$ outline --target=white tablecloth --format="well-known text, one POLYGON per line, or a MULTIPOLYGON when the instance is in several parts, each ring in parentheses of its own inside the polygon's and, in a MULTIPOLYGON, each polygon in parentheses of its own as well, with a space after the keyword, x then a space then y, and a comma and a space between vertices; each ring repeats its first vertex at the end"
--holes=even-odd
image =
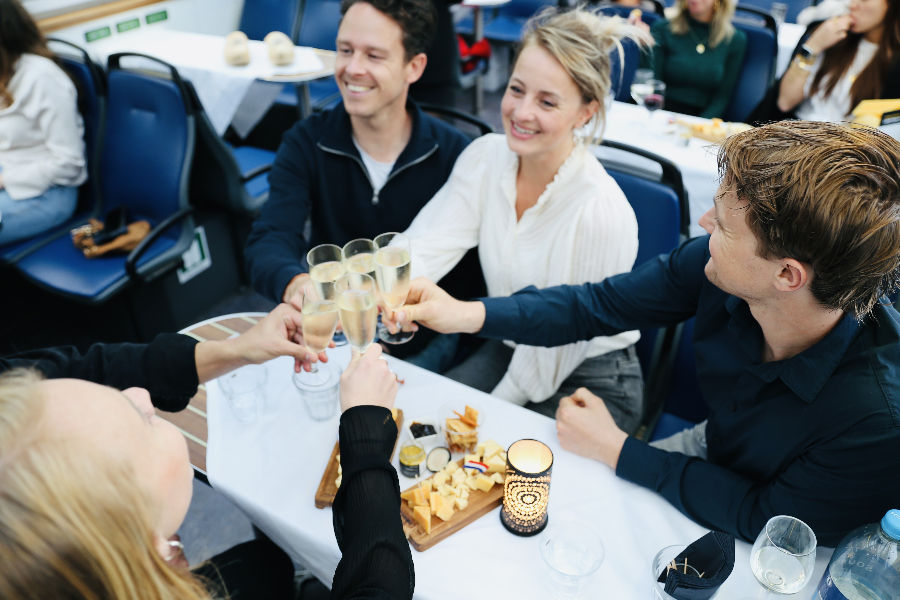
MULTIPOLYGON (((249 45, 251 60, 248 65, 239 67, 227 65, 224 60, 224 37, 164 29, 149 29, 119 34, 93 43, 88 47, 93 59, 105 64, 109 55, 120 52, 136 52, 156 57, 175 66, 182 77, 191 81, 212 124, 218 134, 224 134, 252 85, 272 87, 256 80, 280 76, 286 81, 303 80, 303 74, 320 71, 325 67, 312 48, 295 47, 295 58, 292 64, 280 67, 273 66, 269 60, 266 43, 250 40, 249 45)), ((267 99, 269 104, 246 107, 262 116, 274 100, 276 93, 267 99)))
MULTIPOLYGON (((658 550, 671 544, 688 544, 707 531, 684 516, 656 494, 617 478, 608 467, 560 449, 553 420, 451 381, 391 357, 390 366, 406 383, 401 385, 396 405, 404 411, 404 419, 434 415, 448 400, 478 402, 487 414, 483 435, 506 447, 520 438, 540 439, 552 449, 554 456, 549 508, 550 524, 567 522, 596 529, 606 546, 606 557, 588 597, 624 600, 650 598, 650 562, 658 550)), ((319 424, 307 416, 291 380, 293 359, 281 358, 267 363, 270 405, 264 417, 253 426, 244 426, 234 418, 215 381, 207 384, 209 431, 207 463, 210 483, 243 510, 257 526, 328 585, 341 556, 333 535, 331 509, 315 509, 314 496, 337 437, 339 416, 319 424)), ((500 523, 498 508, 425 552, 412 551, 415 567, 417 600, 453 599, 547 598, 543 587, 544 566, 538 550, 539 537, 521 538, 508 533, 500 523), (460 582, 448 579, 450 571, 460 572, 475 559, 485 575, 461 592, 460 582)), ((776 598, 757 583, 749 568, 749 545, 738 541, 736 568, 718 596, 719 600, 776 598)), ((813 582, 798 598, 807 598, 823 571, 832 550, 820 549, 813 582)), ((345 366, 349 359, 348 346, 329 351, 330 358, 345 366)), ((401 490, 414 482, 399 475, 401 490)))

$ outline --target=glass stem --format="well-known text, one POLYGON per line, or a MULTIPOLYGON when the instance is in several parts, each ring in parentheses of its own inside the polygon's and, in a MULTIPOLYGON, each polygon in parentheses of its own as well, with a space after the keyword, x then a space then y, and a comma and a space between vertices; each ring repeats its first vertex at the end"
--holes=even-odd
POLYGON ((311 363, 311 368, 309 372, 310 374, 318 373, 318 370, 317 363, 311 363))

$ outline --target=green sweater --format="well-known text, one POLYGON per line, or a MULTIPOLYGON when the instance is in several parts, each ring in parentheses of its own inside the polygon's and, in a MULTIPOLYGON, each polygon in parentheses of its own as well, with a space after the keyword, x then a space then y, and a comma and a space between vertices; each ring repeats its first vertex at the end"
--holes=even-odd
POLYGON ((692 34, 676 35, 672 33, 668 20, 662 19, 654 23, 650 29, 655 41, 650 62, 656 77, 666 83, 666 98, 692 106, 697 107, 699 115, 706 118, 721 118, 729 102, 743 64, 747 43, 746 35, 740 29, 735 31, 730 41, 723 41, 714 48, 709 47, 709 25, 689 18, 692 34), (707 47, 703 54, 697 53, 698 40, 707 47))

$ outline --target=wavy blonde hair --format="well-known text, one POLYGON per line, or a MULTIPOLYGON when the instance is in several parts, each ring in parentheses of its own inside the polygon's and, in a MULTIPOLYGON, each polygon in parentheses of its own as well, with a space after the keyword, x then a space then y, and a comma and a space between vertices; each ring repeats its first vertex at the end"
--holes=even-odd
POLYGON ((16 370, 0 377, 0 557, 0 599, 23 600, 37 597, 94 600, 210 600, 210 596, 202 582, 185 569, 171 568, 155 549, 148 495, 142 490, 129 465, 90 444, 64 439, 52 439, 42 431, 41 417, 46 403, 39 390, 40 375, 32 371, 16 370))
POLYGON ((560 63, 579 89, 585 104, 597 100, 599 105, 598 111, 589 126, 590 132, 585 137, 586 143, 599 143, 605 124, 606 101, 611 92, 611 51, 619 51, 620 64, 624 64, 624 52, 621 41, 629 38, 642 47, 648 47, 652 39, 650 35, 629 24, 623 18, 602 16, 595 10, 580 6, 566 11, 551 7, 545 8, 527 21, 519 52, 530 44, 536 44, 548 52, 560 63))
MULTIPOLYGON (((735 29, 732 23, 737 4, 737 0, 715 0, 713 16, 710 24, 710 33, 708 44, 711 49, 723 42, 729 42, 734 34, 735 29)), ((666 9, 666 16, 669 21, 670 30, 677 35, 689 35, 689 13, 686 0, 678 0, 675 6, 666 9)))

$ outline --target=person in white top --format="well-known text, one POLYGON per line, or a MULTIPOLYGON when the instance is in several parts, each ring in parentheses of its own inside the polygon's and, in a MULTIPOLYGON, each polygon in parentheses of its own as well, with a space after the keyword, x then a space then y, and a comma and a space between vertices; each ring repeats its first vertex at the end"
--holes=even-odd
POLYGON ((78 192, 77 187, 87 179, 83 137, 84 127, 77 105, 77 92, 73 82, 57 64, 35 22, 17 0, 0 0, 0 246, 18 242, 59 226, 72 216, 76 208, 78 192))
POLYGON ((781 80, 778 92, 777 107, 783 113, 792 113, 799 119, 837 122, 849 120, 850 113, 863 99, 896 98, 900 91, 900 4, 895 0, 851 0, 848 13, 830 18, 816 27, 794 56, 790 67, 781 80))
MULTIPOLYGON (((638 251, 637 224, 633 210, 618 186, 588 149, 602 131, 605 116, 604 101, 610 93, 610 54, 625 36, 646 44, 648 35, 620 19, 603 17, 582 7, 568 12, 547 9, 529 21, 501 107, 505 135, 491 134, 477 139, 459 156, 449 180, 417 216, 405 234, 411 239, 413 274, 440 280, 469 250, 477 245, 489 296, 506 296, 524 287, 596 282, 631 269, 638 251)), ((642 417, 642 379, 633 345, 640 337, 635 331, 555 348, 542 348, 489 341, 445 376, 553 417, 560 399, 585 386, 604 399, 622 429, 634 432, 642 417)))

